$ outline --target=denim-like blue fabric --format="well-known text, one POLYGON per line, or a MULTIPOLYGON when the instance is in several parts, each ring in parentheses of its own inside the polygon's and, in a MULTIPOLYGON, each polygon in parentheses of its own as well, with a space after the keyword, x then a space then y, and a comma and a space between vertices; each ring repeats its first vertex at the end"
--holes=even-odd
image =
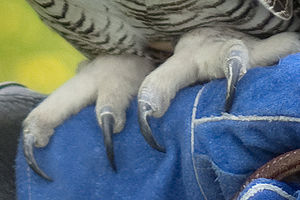
POLYGON ((298 192, 299 188, 299 185, 293 184, 289 184, 269 179, 260 178, 254 180, 250 183, 247 186, 239 195, 237 199, 238 200, 295 200, 300 198, 300 196, 298 192))
POLYGON ((166 154, 153 150, 144 140, 140 133, 137 118, 137 101, 133 100, 127 111, 127 120, 125 128, 121 133, 114 136, 114 144, 117 173, 113 172, 108 163, 104 149, 102 134, 97 122, 93 105, 84 109, 78 114, 73 116, 55 129, 55 134, 46 148, 35 150, 36 159, 42 169, 53 178, 55 182, 47 182, 32 172, 26 164, 22 150, 22 143, 20 142, 16 164, 17 195, 19 199, 43 200, 70 199, 108 200, 113 199, 179 200, 186 199, 230 199, 238 192, 246 177, 267 161, 280 154, 300 147, 300 54, 295 54, 281 60, 277 66, 251 69, 238 83, 235 99, 231 110, 229 114, 222 113, 225 99, 226 85, 226 80, 217 80, 201 85, 185 88, 179 92, 165 115, 159 119, 151 119, 150 124, 155 136, 161 145, 165 146, 167 150, 166 154))

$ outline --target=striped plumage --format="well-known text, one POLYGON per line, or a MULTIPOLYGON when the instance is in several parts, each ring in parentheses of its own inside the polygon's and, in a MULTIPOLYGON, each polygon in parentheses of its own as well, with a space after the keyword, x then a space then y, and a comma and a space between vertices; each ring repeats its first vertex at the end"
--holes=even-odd
POLYGON ((28 0, 29 2, 38 13, 43 21, 55 30, 80 51, 89 58, 93 58, 102 53, 111 54, 131 53, 141 55, 151 54, 152 51, 147 51, 153 43, 164 41, 170 42, 169 46, 175 43, 178 38, 184 33, 196 28, 207 26, 225 26, 249 34, 259 37, 266 37, 284 31, 300 31, 300 6, 296 1, 293 6, 294 16, 288 20, 283 20, 275 16, 256 0, 216 0, 212 1, 198 0, 91 0, 87 1, 73 0, 28 0))

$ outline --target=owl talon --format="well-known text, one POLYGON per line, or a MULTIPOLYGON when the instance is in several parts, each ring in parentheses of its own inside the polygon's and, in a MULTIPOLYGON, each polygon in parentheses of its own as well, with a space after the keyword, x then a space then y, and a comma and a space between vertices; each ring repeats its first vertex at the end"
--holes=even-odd
POLYGON ((113 170, 116 171, 118 171, 117 170, 114 158, 113 142, 112 138, 115 121, 113 115, 111 114, 112 113, 102 114, 101 119, 102 129, 104 138, 104 142, 106 150, 107 157, 113 170))
POLYGON ((227 63, 228 73, 226 74, 227 82, 226 100, 225 103, 225 112, 229 112, 232 106, 235 93, 236 86, 239 80, 243 75, 240 74, 241 70, 243 67, 243 65, 239 59, 235 58, 230 58, 227 63))
POLYGON ((142 101, 139 101, 138 106, 138 119, 140 127, 141 132, 144 137, 144 138, 151 147, 159 151, 164 153, 166 152, 165 148, 159 145, 156 141, 152 134, 152 132, 147 119, 149 118, 147 117, 152 115, 153 111, 150 104, 146 102, 142 101))
POLYGON ((33 134, 28 133, 24 133, 23 140, 23 148, 25 157, 28 164, 34 172, 43 178, 49 181, 53 181, 47 174, 40 169, 34 157, 33 151, 33 147, 35 140, 35 138, 33 134))

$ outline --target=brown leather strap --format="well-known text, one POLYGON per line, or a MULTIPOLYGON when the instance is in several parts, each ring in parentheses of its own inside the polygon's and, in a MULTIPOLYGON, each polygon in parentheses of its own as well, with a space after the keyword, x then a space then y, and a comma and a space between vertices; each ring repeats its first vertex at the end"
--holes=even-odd
POLYGON ((242 186, 239 192, 235 195, 233 199, 238 199, 236 198, 240 195, 239 194, 249 183, 255 179, 262 178, 273 179, 278 180, 280 181, 292 176, 293 175, 300 171, 300 149, 298 149, 280 155, 268 162, 254 172, 245 182, 242 186))
POLYGON ((263 178, 279 180, 279 181, 291 176, 292 175, 300 171, 300 149, 298 149, 280 155, 265 164, 254 172, 246 181, 242 188, 243 189, 253 180, 259 178, 263 178))

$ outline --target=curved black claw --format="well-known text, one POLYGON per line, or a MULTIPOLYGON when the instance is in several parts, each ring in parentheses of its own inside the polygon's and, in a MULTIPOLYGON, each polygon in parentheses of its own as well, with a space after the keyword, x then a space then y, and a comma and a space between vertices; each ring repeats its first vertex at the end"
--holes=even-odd
POLYGON ((110 113, 106 113, 108 114, 103 114, 101 117, 102 129, 104 137, 104 142, 106 150, 106 153, 111 166, 114 171, 118 171, 117 170, 114 159, 113 141, 112 139, 114 123, 115 123, 113 115, 110 113))
POLYGON ((33 147, 35 139, 33 135, 29 133, 25 133, 23 137, 23 148, 25 157, 28 164, 34 172, 43 178, 49 181, 53 181, 46 173, 41 170, 37 164, 37 163, 34 157, 33 151, 33 147))
POLYGON ((230 59, 228 62, 228 73, 226 79, 227 77, 227 88, 226 97, 225 108, 225 112, 229 112, 232 106, 235 92, 236 86, 238 81, 240 77, 240 72, 242 67, 242 63, 237 59, 230 59))
POLYGON ((164 153, 166 152, 165 148, 159 145, 156 141, 152 134, 152 133, 151 129, 147 120, 148 117, 153 111, 151 107, 148 103, 141 101, 139 101, 138 112, 138 119, 140 127, 141 132, 148 144, 153 148, 159 151, 164 153))

